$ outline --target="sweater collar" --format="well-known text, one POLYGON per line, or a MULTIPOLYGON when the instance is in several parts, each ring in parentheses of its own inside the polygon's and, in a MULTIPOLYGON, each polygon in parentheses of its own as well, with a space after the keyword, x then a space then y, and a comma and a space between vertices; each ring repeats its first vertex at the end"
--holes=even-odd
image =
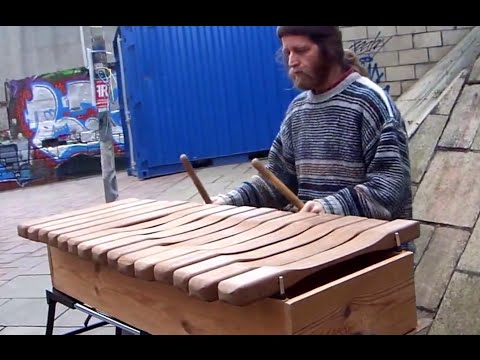
POLYGON ((341 93, 345 89, 351 84, 360 78, 362 78, 360 74, 354 71, 350 70, 345 73, 339 80, 326 91, 325 91, 320 94, 315 94, 311 91, 308 91, 308 99, 313 102, 320 102, 325 101, 329 99, 335 95, 341 93))

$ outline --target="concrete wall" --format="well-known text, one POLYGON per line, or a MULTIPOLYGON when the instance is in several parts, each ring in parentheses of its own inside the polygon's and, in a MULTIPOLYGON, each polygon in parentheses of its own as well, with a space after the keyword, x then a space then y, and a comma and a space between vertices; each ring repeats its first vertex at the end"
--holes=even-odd
MULTIPOLYGON (((21 79, 29 76, 83 66, 83 61, 79 26, 0 26, 0 79, 1 85, 7 79, 21 79)), ((112 42, 117 27, 108 26, 104 28, 107 50, 113 52, 112 42)), ((88 27, 84 27, 86 47, 91 47, 91 41, 88 27)), ((108 59, 113 60, 113 56, 108 59)))
POLYGON ((370 77, 388 91, 395 99, 407 90, 416 80, 420 78, 473 28, 473 26, 356 26, 352 27, 342 27, 344 46, 356 52, 363 64, 369 69, 370 77))

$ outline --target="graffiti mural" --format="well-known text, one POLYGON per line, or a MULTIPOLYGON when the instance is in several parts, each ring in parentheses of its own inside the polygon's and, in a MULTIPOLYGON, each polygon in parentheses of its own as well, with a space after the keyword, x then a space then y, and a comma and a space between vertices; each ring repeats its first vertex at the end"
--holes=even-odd
MULTIPOLYGON (((394 36, 386 37, 382 37, 381 32, 378 32, 375 38, 366 40, 360 40, 356 41, 350 46, 350 50, 354 51, 359 57, 359 60, 362 64, 368 71, 370 79, 378 84, 379 84, 385 81, 385 73, 381 71, 378 64, 375 60, 375 55, 382 50, 385 46, 394 36)), ((390 91, 390 85, 385 85, 384 89, 388 94, 390 91)))
MULTIPOLYGON (((31 181, 48 179, 58 177, 63 165, 78 156, 94 157, 100 155, 100 147, 98 130, 99 126, 96 107, 92 103, 92 92, 88 69, 80 68, 60 72, 35 76, 20 80, 13 80, 6 83, 9 128, 0 139, 0 182, 12 181, 21 186, 31 181)), ((117 97, 118 92, 115 81, 111 81, 112 89, 112 96, 110 110, 115 153, 121 156, 124 152, 124 141, 117 97)), ((108 81, 116 79, 112 69, 113 77, 108 81)))

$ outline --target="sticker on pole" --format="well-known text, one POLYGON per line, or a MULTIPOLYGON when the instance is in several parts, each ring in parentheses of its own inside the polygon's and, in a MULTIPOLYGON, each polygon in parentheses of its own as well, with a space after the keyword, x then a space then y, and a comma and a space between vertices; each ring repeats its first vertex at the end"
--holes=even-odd
POLYGON ((95 79, 96 99, 96 104, 98 111, 99 112, 108 111, 109 107, 109 99, 108 84, 107 84, 101 79, 97 79, 96 81, 95 79))

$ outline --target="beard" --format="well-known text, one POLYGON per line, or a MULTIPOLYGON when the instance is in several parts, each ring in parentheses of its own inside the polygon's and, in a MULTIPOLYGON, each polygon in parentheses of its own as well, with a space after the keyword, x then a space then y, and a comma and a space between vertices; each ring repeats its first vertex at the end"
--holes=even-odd
POLYGON ((311 90, 312 91, 323 88, 327 82, 331 67, 329 64, 320 62, 315 64, 312 68, 308 69, 297 70, 289 69, 289 76, 293 83, 296 88, 307 91, 311 90))

